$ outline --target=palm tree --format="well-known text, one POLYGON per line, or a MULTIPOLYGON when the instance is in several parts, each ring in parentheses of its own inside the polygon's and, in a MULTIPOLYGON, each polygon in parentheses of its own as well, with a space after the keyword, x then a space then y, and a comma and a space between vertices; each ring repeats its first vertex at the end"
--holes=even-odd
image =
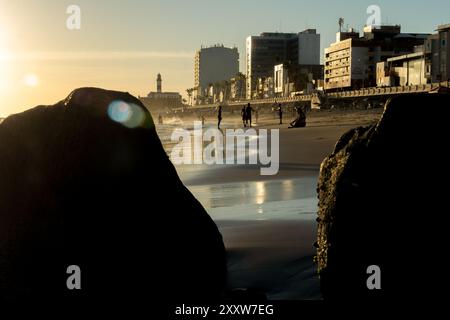
POLYGON ((226 101, 228 100, 229 94, 229 86, 230 82, 226 80, 225 80, 220 83, 220 87, 223 93, 223 100, 226 101))
POLYGON ((190 88, 185 91, 187 92, 189 99, 189 105, 193 106, 192 105, 192 93, 194 90, 194 88, 190 88))

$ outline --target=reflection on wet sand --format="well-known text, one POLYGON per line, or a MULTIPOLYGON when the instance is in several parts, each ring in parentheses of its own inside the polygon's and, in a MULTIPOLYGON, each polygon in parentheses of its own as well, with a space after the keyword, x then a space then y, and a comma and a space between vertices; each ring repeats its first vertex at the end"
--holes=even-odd
POLYGON ((317 200, 315 192, 316 177, 303 177, 305 178, 282 180, 275 180, 206 185, 198 186, 187 186, 194 195, 202 204, 210 214, 214 220, 292 220, 313 218, 311 216, 317 212, 317 200))
POLYGON ((192 193, 203 205, 219 227, 228 253, 229 286, 235 288, 256 288, 266 293, 269 299, 320 299, 319 285, 315 264, 313 260, 314 252, 313 243, 316 236, 316 226, 317 198, 315 193, 316 177, 305 177, 296 179, 259 181, 188 186, 192 193))

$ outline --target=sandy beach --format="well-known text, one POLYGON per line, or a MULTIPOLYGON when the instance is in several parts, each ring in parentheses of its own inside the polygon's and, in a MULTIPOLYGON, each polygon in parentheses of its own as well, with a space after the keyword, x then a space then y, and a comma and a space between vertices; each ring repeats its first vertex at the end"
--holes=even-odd
MULTIPOLYGON (((337 110, 329 111, 317 111, 308 113, 307 128, 287 129, 288 123, 292 120, 292 116, 285 116, 283 125, 278 125, 278 119, 271 113, 261 114, 255 128, 280 129, 280 144, 279 173, 273 176, 261 176, 259 165, 182 165, 176 166, 180 178, 187 187, 202 204, 217 224, 223 236, 228 255, 229 288, 252 288, 264 292, 269 299, 321 299, 319 284, 314 261, 315 249, 313 245, 316 235, 317 200, 316 187, 321 162, 332 150, 338 138, 351 128, 372 124, 381 117, 382 109, 346 111, 337 110)), ((190 128, 196 118, 174 117, 165 120, 165 124, 157 126, 158 133, 169 155, 174 144, 170 140, 170 134, 176 128, 190 128)), ((224 114, 223 128, 236 128, 243 127, 238 115, 224 114)), ((205 126, 215 126, 215 119, 213 114, 206 118, 205 126)))

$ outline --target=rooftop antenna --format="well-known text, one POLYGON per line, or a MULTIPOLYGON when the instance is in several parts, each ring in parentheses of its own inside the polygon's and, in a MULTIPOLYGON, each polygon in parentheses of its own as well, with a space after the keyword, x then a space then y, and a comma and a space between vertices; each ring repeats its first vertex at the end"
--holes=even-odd
POLYGON ((344 24, 344 18, 340 17, 342 18, 339 18, 339 23, 338 21, 339 25, 339 32, 342 32, 342 28, 344 24))

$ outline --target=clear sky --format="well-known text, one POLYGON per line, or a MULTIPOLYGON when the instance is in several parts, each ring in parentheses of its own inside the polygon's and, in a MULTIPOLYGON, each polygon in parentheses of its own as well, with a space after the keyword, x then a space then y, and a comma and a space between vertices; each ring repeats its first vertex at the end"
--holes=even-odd
POLYGON ((439 24, 450 23, 450 0, 408 1, 345 0, 337 1, 267 0, 82 0, 0 0, 0 117, 22 111, 39 104, 51 104, 64 98, 74 88, 84 86, 96 86, 126 91, 136 95, 145 95, 156 86, 155 81, 158 71, 163 75, 163 91, 178 91, 184 95, 186 89, 193 86, 194 52, 202 45, 222 43, 226 46, 239 46, 241 71, 245 72, 245 38, 249 35, 255 35, 269 31, 298 32, 308 28, 316 28, 321 35, 322 49, 334 41, 338 26, 338 17, 344 17, 346 25, 361 30, 367 19, 366 8, 373 3, 381 7, 382 23, 400 24, 404 32, 432 33, 439 24), (67 14, 66 10, 73 3, 81 8, 81 30, 71 30, 66 27, 67 14))

